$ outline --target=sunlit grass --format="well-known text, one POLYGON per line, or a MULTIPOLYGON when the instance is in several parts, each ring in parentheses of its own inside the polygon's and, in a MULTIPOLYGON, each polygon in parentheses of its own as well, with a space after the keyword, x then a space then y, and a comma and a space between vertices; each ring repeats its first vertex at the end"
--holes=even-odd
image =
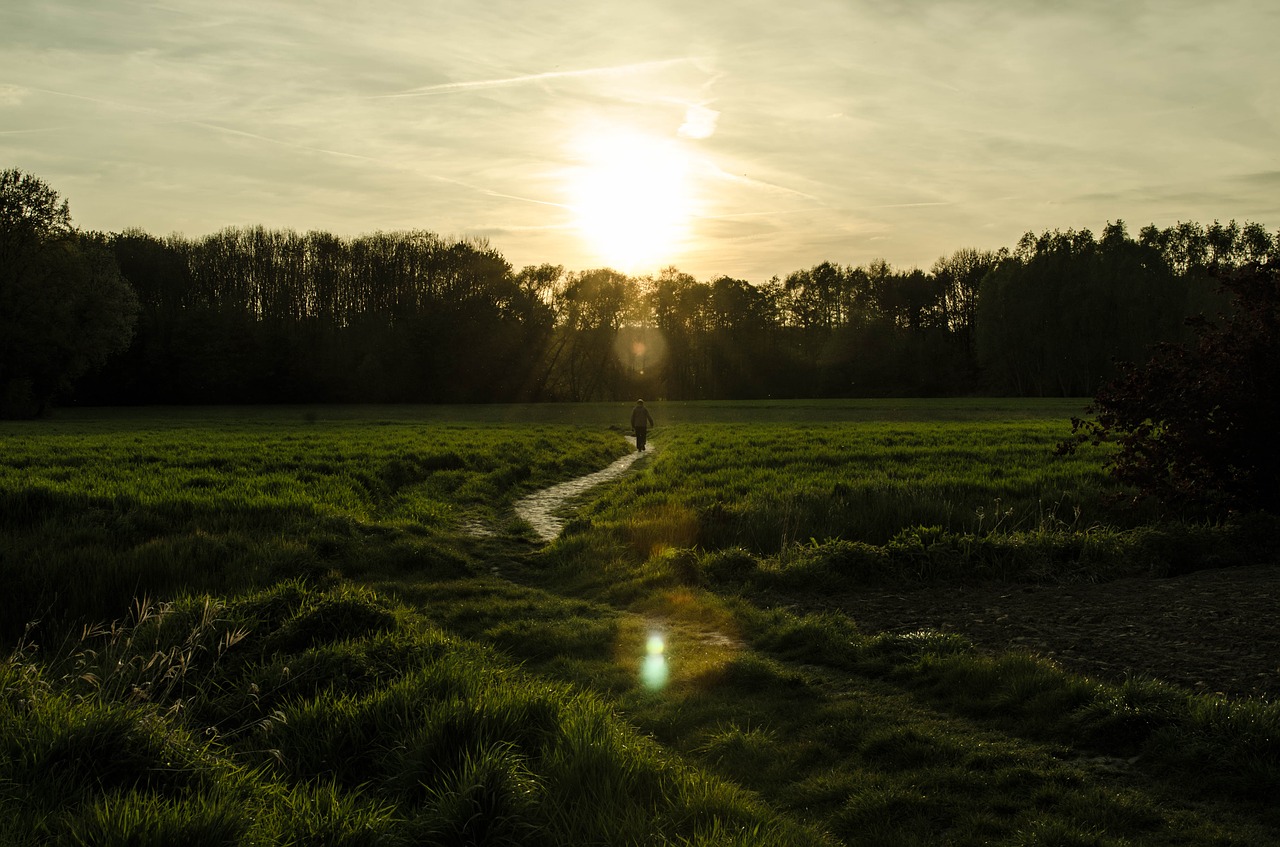
POLYGON ((51 614, 0 670, 0 841, 6 843, 657 844, 1103 844, 1274 843, 1280 823, 1266 804, 1280 783, 1275 704, 1204 697, 1145 680, 1116 685, 1072 675, 1034 655, 985 655, 954 635, 864 633, 843 614, 808 614, 793 601, 841 590, 925 580, 1095 578, 1201 564, 1240 541, 1220 527, 1129 526, 1103 507, 1107 485, 1097 454, 1060 461, 1051 454, 1074 404, 980 401, 654 404, 656 450, 623 479, 596 493, 562 539, 541 552, 507 510, 518 495, 602 467, 626 449, 616 421, 628 406, 78 412, 52 422, 0 425, 6 624, 51 614), (122 620, 61 639, 46 625, 59 616, 122 620))
POLYGON ((133 618, 49 656, 29 647, 0 663, 0 784, 4 784, 5 843, 299 843, 354 843, 615 844, 695 841, 719 827, 760 833, 772 844, 822 844, 820 833, 777 819, 732 783, 702 774, 619 720, 599 697, 523 673, 491 650, 449 636, 411 611, 357 588, 318 592, 287 583, 271 590, 223 601, 197 597, 139 611, 133 618))
POLYGON ((679 424, 667 432, 648 471, 615 488, 611 503, 625 503, 629 534, 651 548, 665 543, 712 548, 736 545, 761 553, 775 552, 795 542, 832 538, 884 543, 905 527, 921 525, 977 534, 1033 528, 1052 522, 1083 529, 1106 518, 1100 500, 1110 488, 1097 455, 1054 456, 1054 447, 1068 431, 1061 420, 1010 421, 776 424, 679 424), (660 521, 666 528, 666 538, 640 521, 660 521))
POLYGON ((285 410, 239 416, 220 410, 129 417, 118 413, 49 422, 0 424, 0 531, 4 532, 9 589, 0 600, 0 630, 14 638, 31 619, 101 619, 122 615, 136 595, 159 597, 179 590, 236 591, 299 575, 318 581, 361 573, 431 573, 454 576, 469 572, 468 544, 474 526, 486 528, 509 521, 505 511, 519 494, 594 470, 626 451, 627 444, 616 431, 552 423, 475 425, 425 416, 359 419, 285 410))

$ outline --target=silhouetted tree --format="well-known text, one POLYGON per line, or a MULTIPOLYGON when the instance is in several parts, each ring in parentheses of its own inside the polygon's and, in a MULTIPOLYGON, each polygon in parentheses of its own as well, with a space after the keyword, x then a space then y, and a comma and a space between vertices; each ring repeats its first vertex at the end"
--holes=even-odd
POLYGON ((976 345, 975 330, 978 317, 979 297, 982 280, 1007 255, 1007 251, 985 251, 973 249, 962 249, 948 256, 938 258, 931 269, 941 291, 944 320, 955 337, 965 357, 972 362, 976 362, 976 345))
POLYGON ((1095 239, 1090 231, 1025 235, 1014 252, 963 250, 935 262, 931 270, 897 270, 881 259, 855 268, 826 261, 759 285, 723 277, 706 284, 672 266, 641 280, 607 269, 569 274, 559 265, 529 266, 517 273, 483 240, 450 241, 425 231, 377 233, 352 239, 254 228, 229 229, 198 240, 125 232, 112 241, 120 268, 140 294, 142 309, 134 344, 96 376, 79 382, 78 398, 92 402, 431 402, 614 399, 642 396, 688 399, 759 397, 928 395, 966 393, 984 386, 1007 394, 1087 394, 1114 372, 1115 358, 1139 358, 1154 341, 1186 338, 1181 316, 1213 310, 1212 275, 1267 252, 1272 236, 1255 224, 1148 226, 1135 241, 1117 221, 1095 239))
POLYGON ((706 305, 708 341, 708 394, 715 399, 756 398, 770 396, 780 381, 781 352, 778 348, 778 315, 776 302, 767 288, 754 286, 743 280, 721 277, 710 283, 706 305))
POLYGON ((704 320, 699 311, 709 298, 703 288, 692 276, 673 267, 663 268, 657 277, 646 281, 642 297, 647 321, 662 337, 665 347, 665 354, 661 368, 661 394, 673 399, 701 399, 704 395, 704 385, 706 378, 704 355, 705 339, 700 337, 704 320))
POLYGON ((1134 359, 1155 342, 1176 337, 1186 313, 1177 308, 1188 301, 1186 286, 1193 282, 1188 276, 1175 274, 1158 250, 1128 237, 1122 221, 1108 224, 1100 241, 1089 230, 1025 234, 1014 251, 983 278, 978 304, 977 349, 981 366, 993 389, 1014 394, 1044 396, 1089 396, 1103 380, 1115 375, 1115 361, 1134 359))
POLYGON ((23 415, 41 414, 58 392, 71 387, 74 380, 91 369, 101 366, 111 354, 125 347, 129 340, 137 309, 135 294, 121 276, 105 238, 74 229, 67 202, 40 179, 15 169, 0 171, 0 412, 23 415))
POLYGON ((551 391, 556 398, 575 402, 619 398, 624 373, 615 350, 619 332, 633 312, 637 293, 636 282, 624 274, 609 268, 570 274, 561 296, 564 302, 556 345, 559 349, 551 391))

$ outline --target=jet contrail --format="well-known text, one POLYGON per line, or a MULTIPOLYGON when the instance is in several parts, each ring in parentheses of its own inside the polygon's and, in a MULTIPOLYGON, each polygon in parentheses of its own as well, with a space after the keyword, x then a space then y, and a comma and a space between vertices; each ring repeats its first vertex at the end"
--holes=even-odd
POLYGON ((618 74, 691 62, 693 58, 659 60, 621 65, 563 71, 553 71, 493 79, 443 83, 394 93, 378 95, 369 95, 364 99, 384 99, 417 97, 466 90, 492 88, 540 82, 546 80, 592 76, 618 74))

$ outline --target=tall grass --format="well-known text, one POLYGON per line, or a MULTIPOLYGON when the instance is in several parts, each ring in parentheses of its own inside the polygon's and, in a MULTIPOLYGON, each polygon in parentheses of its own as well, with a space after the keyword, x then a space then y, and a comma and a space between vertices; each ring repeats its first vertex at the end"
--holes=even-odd
POLYGON ((1099 455, 1057 461, 1050 450, 1079 404, 977 401, 655 404, 657 450, 591 505, 541 554, 506 509, 520 493, 600 468, 623 450, 615 406, 77 412, 43 424, 0 424, 0 538, 13 596, 0 598, 0 626, 45 618, 0 668, 0 843, 671 844, 1100 844, 1275 843, 1280 824, 1265 803, 1277 786, 1276 713, 1271 703, 1194 697, 1159 683, 1097 684, 1025 655, 985 656, 949 634, 881 635, 859 632, 849 619, 777 607, 776 598, 922 580, 1093 578, 1191 568, 1271 537, 1274 528, 1145 526, 1106 512, 1099 455), (642 680, 648 637, 663 636, 663 686, 642 680), (59 636, 54 619, 121 620, 59 636))
POLYGON ((365 572, 467 574, 468 527, 507 521, 504 510, 520 493, 599 468, 628 448, 617 432, 553 424, 476 426, 451 420, 308 418, 296 410, 270 415, 192 417, 111 415, 106 419, 0 424, 0 537, 7 590, 0 599, 0 636, 12 640, 30 620, 106 619, 122 616, 136 595, 167 596, 179 591, 236 591, 300 575, 316 580, 365 572))
POLYGON ((226 600, 195 596, 140 609, 131 621, 90 633, 51 656, 27 646, 0 663, 0 782, 5 787, 0 838, 7 844, 82 843, 598 844, 729 843, 715 833, 757 833, 762 844, 823 844, 821 833, 779 819, 738 788, 690 768, 616 718, 605 703, 591 695, 524 674, 490 651, 448 636, 413 613, 360 588, 318 591, 292 583, 226 600))
POLYGON ((425 584, 405 590, 405 598, 453 630, 495 645, 533 670, 599 693, 658 741, 712 772, 758 794, 784 813, 819 823, 844 843, 1011 844, 1029 833, 1053 833, 1065 843, 1164 844, 1271 843, 1280 824, 1265 802, 1276 789, 1274 739, 1280 716, 1269 702, 1204 697, 1153 682, 1108 684, 1067 673, 1051 662, 1022 654, 989 656, 957 636, 936 632, 890 635, 863 632, 843 614, 818 615, 757 605, 761 598, 719 597, 691 588, 659 587, 633 601, 630 614, 605 604, 558 596, 559 580, 546 579, 547 590, 500 581, 425 584), (649 687, 641 672, 646 639, 656 631, 663 635, 670 672, 664 688, 649 687), (512 638, 510 622, 518 620, 519 637, 512 638))
POLYGON ((1053 447, 1067 432, 1062 421, 1008 420, 1000 421, 811 423, 801 424, 680 425, 666 432, 648 472, 624 482, 597 510, 595 520, 608 519, 610 508, 639 517, 655 509, 682 510, 695 520, 696 544, 708 548, 740 546, 758 553, 776 552, 795 542, 833 538, 884 544, 907 526, 935 526, 958 533, 984 534, 1032 529, 1049 524, 1080 530, 1112 517, 1103 509, 1103 496, 1111 489, 1097 455, 1053 456, 1053 447))
MULTIPOLYGON (((797 668, 826 667, 851 676, 849 698, 881 682, 934 714, 946 714, 1034 744, 1063 744, 1083 761, 1158 780, 1176 794, 1193 786, 1209 797, 1264 801, 1278 790, 1273 745, 1280 719, 1272 704, 1254 701, 1222 703, 1154 682, 1134 681, 1120 687, 1072 676, 1046 661, 1019 654, 987 658, 953 635, 867 636, 846 620, 799 617, 773 607, 779 600, 873 586, 1008 580, 1096 580, 1139 575, 1161 576, 1199 568, 1274 560, 1275 521, 1259 519, 1218 526, 1188 525, 1112 510, 1100 454, 1058 457, 1052 452, 1066 424, 1039 418, 960 417, 946 421, 911 420, 673 425, 660 436, 659 449, 644 468, 601 495, 539 560, 555 577, 542 581, 652 615, 658 609, 675 618, 723 605, 719 592, 738 608, 735 628, 745 642, 797 668), (1235 714, 1215 723, 1204 715, 1235 714)), ((919 742, 919 716, 885 728, 885 741, 857 749, 862 760, 910 775, 902 779, 879 777, 871 789, 845 771, 833 783, 864 797, 824 813, 832 832, 850 843, 938 843, 940 832, 961 843, 1174 843, 1177 826, 1154 810, 1167 800, 1139 796, 1086 800, 1067 787, 1100 776, 1059 773, 1041 763, 1009 773, 1005 786, 1022 779, 1044 783, 1044 795, 1019 797, 1009 809, 1062 804, 1076 810, 1063 819, 1031 814, 1011 830, 987 816, 1000 801, 976 801, 972 817, 944 798, 984 794, 951 764, 926 774, 937 757, 936 744, 919 742)), ((768 677, 752 670, 739 702, 703 719, 706 691, 682 701, 683 712, 666 723, 642 701, 632 707, 664 738, 771 797, 793 797, 797 808, 811 809, 824 790, 823 767, 839 768, 814 751, 811 709, 770 696, 768 677), (814 793, 781 787, 789 780, 812 783, 814 793), (782 729, 782 715, 806 715, 782 729)), ((958 763, 971 760, 975 741, 958 742, 958 763)), ((1212 824, 1191 839, 1217 840, 1212 824)))
POLYGON ((863 634, 849 618, 839 614, 795 615, 787 612, 746 610, 753 642, 777 655, 893 682, 921 701, 968 719, 978 719, 1020 737, 1064 744, 1078 750, 1133 763, 1212 796, 1246 798, 1265 803, 1280 791, 1280 704, 1194 694, 1157 681, 1134 678, 1117 685, 1070 675, 1048 660, 1016 652, 994 656, 981 653, 957 636, 929 631, 906 634, 863 634))
POLYGON ((563 576, 604 585, 619 602, 652 590, 665 580, 703 585, 748 585, 759 590, 831 592, 863 586, 932 582, 1100 580, 1139 575, 1175 575, 1201 569, 1273 559, 1275 520, 1254 516, 1219 525, 1187 524, 1116 504, 1117 488, 1104 473, 1102 453, 1055 456, 1054 447, 1067 428, 1060 419, 1011 418, 809 423, 676 424, 662 435, 659 450, 640 473, 630 475, 597 498, 552 548, 548 562, 590 562, 585 571, 570 563, 563 576), (661 574, 673 561, 669 551, 694 551, 681 573, 661 574))

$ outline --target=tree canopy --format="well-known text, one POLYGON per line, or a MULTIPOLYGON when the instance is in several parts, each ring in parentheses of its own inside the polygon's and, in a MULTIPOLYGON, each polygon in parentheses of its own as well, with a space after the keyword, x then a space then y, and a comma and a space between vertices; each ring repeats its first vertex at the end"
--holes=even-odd
POLYGON ((109 241, 103 236, 79 233, 72 225, 68 204, 54 190, 35 177, 15 169, 0 171, 0 414, 38 414, 59 391, 70 389, 77 378, 103 364, 111 354, 128 346, 138 306, 134 291, 120 276, 109 241))
POLYGON ((925 269, 896 269, 882 260, 855 267, 825 261, 758 285, 724 276, 705 283, 675 268, 639 278, 605 268, 571 272, 551 263, 515 270, 486 242, 446 239, 422 230, 349 237, 251 228, 230 229, 198 239, 127 232, 113 238, 115 256, 142 303, 136 339, 104 372, 79 382, 77 397, 85 403, 598 401, 630 398, 721 399, 968 394, 1088 396, 1116 373, 1116 361, 1141 358, 1153 343, 1187 339, 1186 316, 1221 307, 1210 270, 1241 266, 1275 240, 1258 226, 1182 225, 1168 230, 1144 229, 1136 239, 1117 221, 1096 238, 1089 230, 1027 234, 1013 250, 959 250, 925 269))
POLYGON ((571 271, 551 262, 515 270, 489 243, 414 230, 347 236, 240 226, 198 238, 131 231, 105 236, 76 232, 65 202, 36 178, 10 170, 3 175, 0 390, 9 406, 39 407, 59 392, 79 403, 442 402, 581 401, 635 398, 716 399, 987 394, 1088 397, 1119 374, 1117 362, 1142 360, 1153 344, 1189 340, 1186 316, 1218 312, 1227 303, 1215 280, 1275 253, 1277 238, 1257 224, 1184 224, 1130 234, 1122 221, 1109 222, 1097 237, 1089 229, 1027 233, 1013 249, 963 249, 941 257, 929 268, 896 268, 881 259, 853 267, 826 260, 758 284, 725 276, 702 282, 674 267, 637 277, 606 268, 571 271))

